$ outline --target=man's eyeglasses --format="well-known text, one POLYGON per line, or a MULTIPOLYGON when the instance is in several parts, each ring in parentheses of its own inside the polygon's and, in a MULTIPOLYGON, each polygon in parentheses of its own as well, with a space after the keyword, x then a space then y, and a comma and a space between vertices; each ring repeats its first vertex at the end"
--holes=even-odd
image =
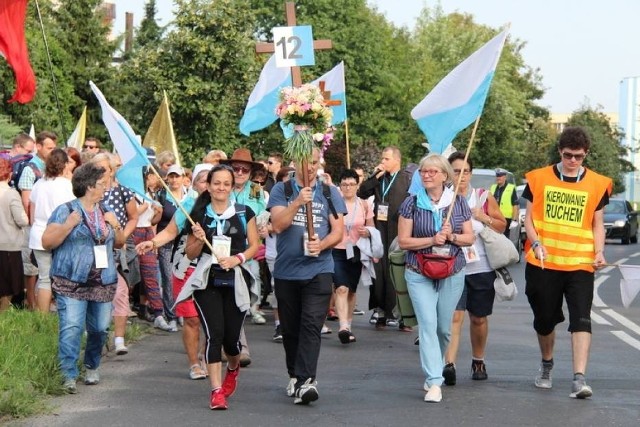
POLYGON ((567 160, 572 160, 570 159, 575 158, 576 161, 583 161, 586 156, 586 154, 577 154, 566 152, 562 152, 562 157, 567 160))
POLYGON ((235 165, 237 166, 232 166, 234 172, 239 173, 247 174, 251 172, 251 168, 246 166, 241 166, 235 165))
POLYGON ((425 170, 420 170, 420 174, 422 175, 426 175, 430 177, 432 177, 436 175, 441 172, 441 171, 433 169, 427 169, 425 170))
POLYGON ((465 170, 457 169, 453 169, 454 174, 459 175, 462 171, 463 175, 467 176, 472 172, 468 169, 463 169, 465 170))

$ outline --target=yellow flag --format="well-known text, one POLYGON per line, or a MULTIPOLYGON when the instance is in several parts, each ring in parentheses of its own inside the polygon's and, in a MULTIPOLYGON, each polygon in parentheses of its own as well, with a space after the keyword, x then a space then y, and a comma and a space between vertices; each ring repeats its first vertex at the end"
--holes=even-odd
POLYGON ((163 151, 170 151, 176 156, 176 165, 181 166, 180 156, 177 147, 177 143, 175 137, 169 108, 169 104, 166 92, 163 90, 163 99, 157 112, 144 138, 143 145, 145 147, 152 148, 157 154, 163 151))
POLYGON ((86 131, 86 113, 87 109, 85 105, 82 114, 73 132, 67 141, 66 146, 75 148, 79 151, 82 151, 83 144, 85 139, 86 131))

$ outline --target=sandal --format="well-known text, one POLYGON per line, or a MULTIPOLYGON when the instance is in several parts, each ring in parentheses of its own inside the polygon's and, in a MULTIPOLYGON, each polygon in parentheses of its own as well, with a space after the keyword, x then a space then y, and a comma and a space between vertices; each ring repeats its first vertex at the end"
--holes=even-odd
POLYGON ((191 380, 196 380, 205 379, 207 375, 206 374, 205 372, 199 364, 195 364, 190 367, 190 371, 189 374, 191 380))
POLYGON ((350 330, 340 330, 338 334, 339 339, 342 344, 347 344, 351 343, 356 342, 356 338, 350 330))

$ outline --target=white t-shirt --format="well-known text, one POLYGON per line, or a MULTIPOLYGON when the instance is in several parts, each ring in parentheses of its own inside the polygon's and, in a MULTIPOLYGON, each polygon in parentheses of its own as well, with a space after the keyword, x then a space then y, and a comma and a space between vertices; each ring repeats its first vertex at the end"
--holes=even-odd
POLYGON ((49 217, 58 206, 76 198, 73 194, 71 180, 61 176, 54 178, 44 178, 37 181, 33 187, 30 196, 30 201, 35 207, 34 216, 29 238, 29 249, 44 250, 42 246, 42 236, 46 228, 49 217))
MULTIPOLYGON (((155 212, 152 206, 152 203, 146 200, 142 203, 147 203, 147 208, 144 212, 140 214, 138 218, 137 227, 141 228, 144 227, 149 227, 153 224, 150 223, 155 215, 155 212)), ((151 198, 150 194, 147 193, 147 197, 151 198)), ((140 202, 138 206, 141 206, 140 202)))

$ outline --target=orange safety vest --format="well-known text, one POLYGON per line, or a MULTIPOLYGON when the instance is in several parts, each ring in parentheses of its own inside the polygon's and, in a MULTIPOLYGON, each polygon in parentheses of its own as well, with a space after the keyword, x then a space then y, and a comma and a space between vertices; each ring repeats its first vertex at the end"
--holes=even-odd
MULTIPOLYGON (((532 220, 540 241, 547 251, 547 256, 544 262, 544 268, 565 271, 583 270, 593 272, 594 250, 593 219, 597 206, 606 192, 610 195, 612 191, 612 179, 587 170, 580 182, 565 182, 558 178, 554 172, 554 165, 527 172, 526 177, 533 199, 531 210, 532 220)), ((541 267, 541 263, 530 249, 531 244, 528 240, 525 245, 527 263, 541 267)))

